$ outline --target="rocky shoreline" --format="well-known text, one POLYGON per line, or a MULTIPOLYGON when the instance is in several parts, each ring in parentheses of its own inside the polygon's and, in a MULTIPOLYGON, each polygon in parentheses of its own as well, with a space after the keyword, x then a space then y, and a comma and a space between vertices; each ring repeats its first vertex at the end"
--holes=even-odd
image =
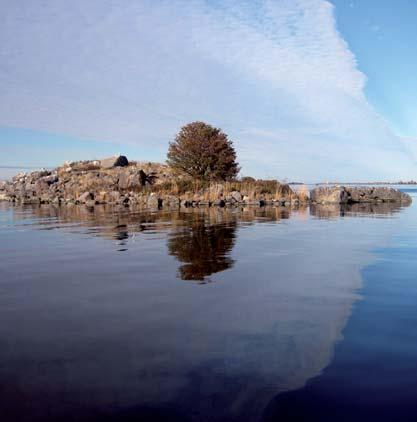
POLYGON ((44 204, 73 205, 82 204, 92 207, 99 204, 113 204, 129 206, 138 206, 151 209, 164 207, 227 206, 245 205, 262 206, 270 205, 287 207, 310 204, 396 203, 406 205, 411 204, 411 196, 393 188, 381 187, 355 187, 333 186, 317 187, 308 192, 304 186, 294 191, 289 185, 274 181, 256 180, 248 177, 235 182, 213 183, 205 183, 177 177, 168 166, 156 163, 129 162, 123 155, 100 160, 67 163, 53 170, 45 170, 18 174, 9 181, 0 183, 0 200, 28 204, 44 204))

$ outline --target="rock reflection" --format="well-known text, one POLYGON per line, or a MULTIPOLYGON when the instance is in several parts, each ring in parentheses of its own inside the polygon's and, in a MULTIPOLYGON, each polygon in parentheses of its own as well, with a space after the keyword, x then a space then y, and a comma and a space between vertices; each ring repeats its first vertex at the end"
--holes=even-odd
POLYGON ((365 217, 365 216, 378 218, 389 217, 401 211, 403 207, 401 204, 393 203, 359 203, 355 204, 345 204, 341 205, 337 204, 310 204, 310 214, 315 217, 322 219, 331 219, 348 216, 353 217, 365 217))
POLYGON ((115 227, 115 233, 114 238, 121 241, 125 240, 129 238, 129 234, 128 230, 127 225, 123 224, 115 227))

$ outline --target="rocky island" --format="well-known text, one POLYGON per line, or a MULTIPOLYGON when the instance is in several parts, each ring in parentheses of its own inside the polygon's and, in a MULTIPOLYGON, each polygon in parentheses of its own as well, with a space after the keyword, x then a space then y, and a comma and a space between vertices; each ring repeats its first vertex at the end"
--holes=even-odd
POLYGON ((69 205, 84 204, 88 206, 94 206, 98 204, 112 204, 141 206, 145 208, 204 206, 221 206, 246 205, 263 206, 267 205, 280 206, 297 206, 308 203, 319 204, 386 203, 411 204, 411 196, 396 189, 385 187, 358 187, 328 186, 316 187, 309 192, 305 186, 293 191, 289 185, 273 180, 258 180, 248 177, 225 182, 208 182, 177 175, 169 165, 156 163, 130 161, 124 156, 116 156, 100 160, 69 162, 52 170, 44 170, 18 174, 9 181, 0 183, 0 200, 29 204, 65 204, 69 205))

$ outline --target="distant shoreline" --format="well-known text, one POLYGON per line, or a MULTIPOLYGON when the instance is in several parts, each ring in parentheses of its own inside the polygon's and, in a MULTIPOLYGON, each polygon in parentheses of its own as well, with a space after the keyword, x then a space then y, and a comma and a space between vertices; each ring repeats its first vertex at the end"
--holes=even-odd
POLYGON ((417 185, 417 181, 400 181, 398 182, 316 182, 312 183, 298 182, 288 182, 288 185, 296 186, 299 185, 313 185, 317 186, 322 185, 337 185, 341 186, 346 185, 353 185, 358 186, 367 185, 365 186, 378 185, 417 185))

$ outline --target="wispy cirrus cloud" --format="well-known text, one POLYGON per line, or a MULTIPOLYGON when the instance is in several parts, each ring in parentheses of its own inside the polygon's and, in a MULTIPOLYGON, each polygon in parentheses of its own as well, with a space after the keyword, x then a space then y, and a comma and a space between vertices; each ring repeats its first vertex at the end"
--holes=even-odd
POLYGON ((0 62, 0 125, 22 127, 86 137, 131 143, 163 149, 182 123, 198 118, 222 127, 235 139, 245 173, 307 179, 408 177, 414 170, 414 160, 410 159, 410 142, 404 143, 393 134, 386 123, 369 105, 364 94, 366 77, 358 70, 354 55, 337 30, 333 8, 329 2, 321 0, 229 0, 125 1, 121 3, 108 0, 47 1, 37 4, 30 2, 2 2, 0 62))

